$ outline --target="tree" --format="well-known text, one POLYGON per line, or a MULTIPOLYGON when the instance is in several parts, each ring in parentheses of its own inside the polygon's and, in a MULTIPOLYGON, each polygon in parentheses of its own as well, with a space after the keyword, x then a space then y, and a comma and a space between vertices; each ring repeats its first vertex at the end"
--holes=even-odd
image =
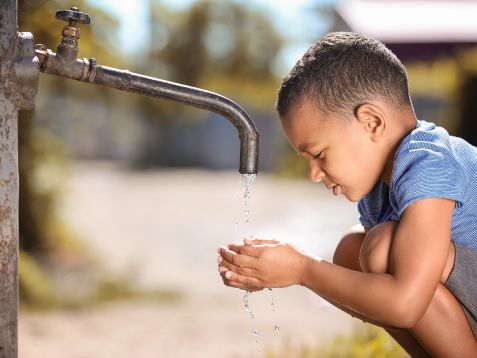
MULTIPOLYGON (((48 130, 46 121, 39 121, 40 113, 33 111, 24 111, 19 114, 19 174, 20 178, 19 215, 20 249, 35 255, 45 254, 55 250, 62 240, 61 223, 57 217, 56 204, 61 181, 57 180, 46 183, 42 174, 46 170, 64 167, 66 156, 65 145, 48 130)), ((56 52, 56 45, 60 40, 61 28, 65 25, 62 21, 54 20, 55 12, 61 9, 60 1, 36 0, 38 1, 19 0, 18 5, 18 18, 20 31, 30 32, 34 35, 35 43, 43 43, 56 52)), ((69 85, 68 80, 51 76, 42 77, 40 82, 39 91, 44 98, 59 98, 69 92, 80 100, 92 95, 96 91, 80 91, 77 87, 69 85)), ((93 36, 91 27, 83 26, 81 30, 82 34, 80 42, 80 48, 112 61, 114 57, 112 53, 107 54, 99 40, 93 36)), ((111 17, 94 9, 88 8, 84 0, 75 1, 80 10, 85 10, 92 15, 99 14, 103 21, 108 23, 109 28, 115 28, 115 22, 111 17)), ((68 120, 67 110, 61 111, 55 110, 56 115, 68 120)), ((95 90, 104 93, 104 88, 95 90)))
MULTIPOLYGON (((283 40, 269 20, 262 12, 246 7, 238 1, 223 1, 204 0, 194 3, 190 9, 175 12, 161 5, 151 2, 150 7, 151 42, 147 60, 143 67, 145 72, 154 76, 193 86, 205 88, 228 96, 252 110, 271 112, 279 80, 273 72, 274 63, 283 44, 283 40)), ((204 113, 196 110, 190 110, 181 106, 144 98, 141 106, 145 123, 148 128, 141 160, 145 165, 169 164, 163 155, 167 148, 161 147, 162 136, 168 136, 175 122, 181 118, 187 117, 197 122, 204 113)), ((192 123, 183 121, 183 128, 192 123)))

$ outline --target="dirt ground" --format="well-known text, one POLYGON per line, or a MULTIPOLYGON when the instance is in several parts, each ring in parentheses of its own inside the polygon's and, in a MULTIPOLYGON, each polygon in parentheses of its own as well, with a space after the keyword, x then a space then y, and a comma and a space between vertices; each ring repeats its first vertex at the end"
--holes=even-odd
POLYGON ((329 259, 342 231, 357 222, 356 206, 342 198, 336 198, 322 186, 302 181, 289 181, 261 173, 251 187, 251 197, 248 202, 249 216, 244 211, 243 189, 237 172, 216 172, 200 170, 160 170, 137 172, 127 170, 112 162, 79 162, 74 164, 61 207, 64 218, 90 248, 102 266, 115 275, 133 277, 137 283, 146 288, 160 288, 179 292, 184 298, 176 302, 158 303, 137 301, 114 303, 85 310, 73 311, 60 310, 46 313, 21 312, 19 326, 19 354, 23 358, 156 357, 262 357, 267 349, 306 344, 316 346, 337 334, 350 331, 356 322, 301 286, 251 294, 249 302, 256 318, 252 319, 244 309, 243 292, 223 286, 217 271, 217 247, 251 235, 291 242, 322 257, 329 259), (256 338, 252 330, 260 332, 256 338))

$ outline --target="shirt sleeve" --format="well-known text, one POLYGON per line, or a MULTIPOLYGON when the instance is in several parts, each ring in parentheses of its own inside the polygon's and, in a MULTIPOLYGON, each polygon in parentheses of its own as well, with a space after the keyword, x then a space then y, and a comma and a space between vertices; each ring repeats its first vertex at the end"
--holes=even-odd
POLYGON ((366 228, 370 228, 370 227, 374 226, 370 220, 369 217, 364 200, 365 199, 363 199, 358 202, 358 204, 359 220, 362 226, 366 228))
POLYGON ((457 161, 445 152, 435 148, 430 147, 428 148, 410 149, 401 154, 401 158, 393 173, 392 184, 397 206, 397 212, 399 219, 407 207, 419 200, 427 198, 445 198, 455 201, 457 207, 462 206, 463 200, 463 189, 466 185, 465 174, 457 161))
POLYGON ((383 205, 388 206, 389 198, 388 188, 386 184, 382 181, 378 181, 373 188, 370 193, 364 196, 358 203, 359 220, 362 226, 371 228, 381 221, 381 214, 383 214, 383 205))

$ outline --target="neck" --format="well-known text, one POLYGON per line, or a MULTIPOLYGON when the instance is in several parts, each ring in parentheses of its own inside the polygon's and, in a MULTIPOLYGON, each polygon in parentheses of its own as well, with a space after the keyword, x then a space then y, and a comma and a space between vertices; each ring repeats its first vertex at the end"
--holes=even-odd
POLYGON ((395 154, 404 138, 415 129, 417 122, 417 118, 414 113, 414 111, 410 111, 410 112, 404 115, 400 115, 399 118, 395 118, 392 122, 396 124, 399 123, 400 125, 396 126, 396 135, 391 139, 389 147, 391 149, 387 155, 385 167, 381 176, 381 180, 385 182, 389 187, 390 183, 393 169, 394 165, 394 160, 395 154))

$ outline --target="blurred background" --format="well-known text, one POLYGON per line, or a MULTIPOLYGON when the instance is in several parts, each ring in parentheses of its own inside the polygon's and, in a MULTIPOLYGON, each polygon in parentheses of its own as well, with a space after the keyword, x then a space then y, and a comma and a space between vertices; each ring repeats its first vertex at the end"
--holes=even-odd
POLYGON ((20 357, 339 357, 404 356, 386 335, 347 316, 304 289, 297 287, 251 294, 249 301, 256 318, 252 319, 244 309, 243 292, 224 287, 216 270, 216 247, 251 235, 291 242, 329 260, 342 232, 358 221, 356 206, 306 181, 306 163, 289 148, 273 108, 279 82, 310 44, 329 31, 357 31, 381 40, 398 55, 408 70, 412 98, 419 118, 435 122, 476 145, 477 50, 476 1, 266 0, 147 0, 127 1, 99 0, 18 0, 20 31, 32 32, 36 41, 55 51, 63 24, 53 18, 57 10, 76 6, 91 16, 91 25, 81 26, 80 57, 95 57, 98 63, 218 92, 236 101, 251 115, 260 133, 260 173, 251 187, 251 199, 244 205, 244 185, 238 173, 239 140, 234 126, 215 114, 159 100, 41 74, 35 111, 21 113, 19 120, 20 180, 20 357))

